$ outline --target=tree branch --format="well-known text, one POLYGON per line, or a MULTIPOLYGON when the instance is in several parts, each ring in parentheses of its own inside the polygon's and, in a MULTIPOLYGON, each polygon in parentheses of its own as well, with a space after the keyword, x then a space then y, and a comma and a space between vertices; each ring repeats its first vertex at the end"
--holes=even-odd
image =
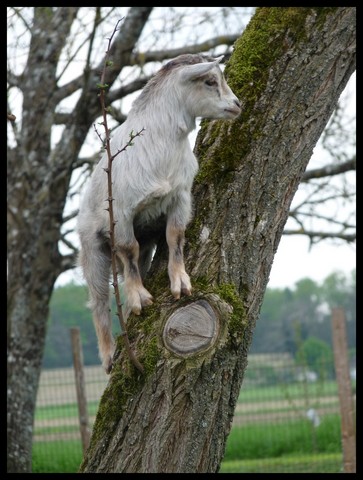
POLYGON ((290 229, 285 229, 283 232, 284 235, 303 235, 308 236, 311 240, 318 238, 321 240, 329 238, 335 238, 344 240, 350 243, 356 241, 356 234, 347 234, 335 232, 312 231, 303 228, 294 230, 290 229))
POLYGON ((107 167, 104 169, 107 175, 108 189, 108 207, 110 231, 109 232, 110 236, 111 264, 114 291, 117 310, 116 314, 118 317, 121 330, 121 334, 126 351, 131 361, 138 370, 143 373, 144 369, 131 348, 125 321, 123 316, 121 299, 118 281, 117 258, 117 254, 115 236, 115 224, 116 224, 113 207, 113 192, 112 187, 113 183, 112 178, 112 164, 116 156, 117 156, 131 146, 135 137, 141 135, 143 129, 135 134, 130 133, 130 139, 123 148, 119 149, 116 153, 111 154, 110 133, 107 120, 107 110, 105 102, 105 91, 108 87, 106 80, 106 67, 112 67, 113 62, 109 60, 111 49, 112 40, 118 28, 118 21, 109 40, 103 67, 101 78, 101 83, 99 84, 100 94, 99 94, 102 111, 103 125, 105 132, 105 140, 104 145, 108 160, 107 167))
POLYGON ((161 62, 167 59, 174 58, 183 53, 198 53, 207 51, 217 46, 225 44, 229 46, 234 44, 235 41, 240 37, 240 34, 234 34, 214 37, 198 44, 188 45, 173 49, 147 52, 137 52, 130 57, 130 65, 143 65, 149 62, 161 62))
POLYGON ((145 76, 141 78, 138 78, 131 82, 122 86, 122 87, 116 89, 109 92, 107 100, 109 105, 110 104, 117 100, 137 91, 142 89, 153 75, 149 76, 145 76))
POLYGON ((306 182, 312 179, 320 178, 337 175, 344 173, 349 171, 356 170, 356 156, 348 161, 340 164, 333 164, 325 166, 321 168, 314 169, 306 171, 302 178, 302 182, 306 182))
POLYGON ((68 270, 74 269, 76 266, 77 258, 77 254, 76 252, 65 255, 62 255, 59 264, 59 271, 58 275, 68 270))
MULTIPOLYGON (((239 34, 234 35, 220 36, 212 38, 196 45, 188 45, 175 49, 146 52, 139 52, 132 54, 128 60, 123 63, 122 67, 129 66, 144 65, 149 62, 161 62, 175 57, 182 53, 198 53, 202 51, 206 51, 222 44, 232 45, 239 36, 239 34)), ((111 103, 127 95, 143 88, 151 76, 140 79, 139 78, 127 85, 125 85, 118 89, 113 91, 111 90, 108 95, 108 102, 111 103)), ((58 102, 70 95, 82 87, 83 83, 83 74, 75 79, 64 85, 57 91, 56 96, 58 102)), ((99 66, 92 71, 95 73, 100 70, 99 66)))
MULTIPOLYGON (((66 233, 61 235, 60 241, 76 254, 78 253, 78 249, 68 240, 65 237, 66 233)), ((70 233, 70 231, 66 232, 69 233, 70 233)))

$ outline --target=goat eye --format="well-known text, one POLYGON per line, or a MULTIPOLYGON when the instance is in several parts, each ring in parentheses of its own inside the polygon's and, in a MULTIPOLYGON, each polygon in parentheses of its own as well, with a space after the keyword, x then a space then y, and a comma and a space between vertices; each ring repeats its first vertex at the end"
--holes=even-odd
POLYGON ((209 86, 214 86, 218 83, 216 81, 212 79, 207 79, 209 80, 205 80, 205 84, 209 86))

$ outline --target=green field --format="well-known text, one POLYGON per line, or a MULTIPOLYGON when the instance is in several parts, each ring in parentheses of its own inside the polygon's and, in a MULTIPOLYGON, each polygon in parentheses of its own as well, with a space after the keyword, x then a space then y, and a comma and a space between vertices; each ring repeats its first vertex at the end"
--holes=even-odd
MULTIPOLYGON (((253 473, 257 472, 274 473, 300 472, 313 473, 334 473, 342 471, 342 454, 340 424, 336 384, 331 381, 322 385, 312 384, 291 384, 287 385, 245 388, 241 392, 236 409, 233 426, 227 441, 225 456, 220 469, 221 473, 253 473), (314 407, 320 416, 320 423, 316 428, 306 417, 307 407, 314 407)), ((61 405, 47 405, 36 408, 35 439, 33 446, 33 473, 76 473, 82 460, 81 443, 79 439, 78 410, 76 403, 66 403, 61 405)), ((88 403, 89 416, 92 424, 98 407, 97 400, 88 403)))
MULTIPOLYGON (((250 425, 243 427, 233 427, 227 442, 226 453, 220 469, 220 473, 253 473, 257 472, 274 473, 296 473, 300 472, 313 473, 337 473, 342 471, 342 457, 340 439, 340 421, 338 415, 325 417, 313 436, 310 425, 305 421, 289 422, 267 425, 250 425)), ((42 442, 34 442, 33 453, 33 473, 50 473, 54 472, 71 473, 76 473, 82 459, 81 442, 77 440, 70 440, 66 441, 42 442)))

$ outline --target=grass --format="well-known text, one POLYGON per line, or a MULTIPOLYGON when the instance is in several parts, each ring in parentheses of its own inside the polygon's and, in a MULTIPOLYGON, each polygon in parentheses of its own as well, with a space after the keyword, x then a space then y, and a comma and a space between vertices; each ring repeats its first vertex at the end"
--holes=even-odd
MULTIPOLYGON (((77 404, 74 403, 70 404, 64 404, 56 406, 52 405, 39 407, 36 408, 35 416, 35 420, 50 420, 59 418, 63 418, 78 417, 78 408, 77 404)), ((97 400, 93 402, 87 402, 88 412, 89 416, 93 416, 96 415, 99 403, 97 400)))
POLYGON ((260 402, 264 400, 268 401, 294 399, 300 399, 306 396, 309 398, 319 398, 332 395, 337 396, 337 385, 335 381, 327 381, 323 383, 318 382, 305 384, 301 383, 281 384, 270 386, 250 387, 242 388, 239 396, 238 403, 256 402, 256 398, 260 402))
POLYGON ((340 420, 338 415, 326 415, 319 426, 314 428, 308 420, 287 421, 274 424, 270 423, 256 424, 251 424, 240 427, 233 427, 227 441, 225 456, 223 461, 229 461, 253 459, 260 459, 280 457, 286 455, 295 455, 323 453, 336 453, 341 452, 340 429, 340 420))
MULTIPOLYGON (((239 419, 245 415, 271 413, 271 421, 248 423, 242 426, 234 425, 227 441, 225 456, 221 465, 220 473, 330 473, 341 472, 342 462, 342 454, 340 424, 339 414, 321 415, 321 424, 316 428, 303 416, 306 405, 300 406, 297 401, 306 400, 309 406, 320 407, 322 397, 330 396, 334 404, 337 396, 337 383, 328 381, 321 384, 307 384, 303 385, 299 383, 268 386, 252 386, 242 389, 238 403, 246 406, 236 413, 239 419), (292 408, 300 411, 292 418, 282 419, 278 422, 272 421, 275 412, 291 412, 292 408)), ((33 473, 76 473, 82 460, 81 440, 36 441, 33 444, 33 473)), ((79 432, 77 404, 65 404, 67 405, 37 407, 35 420, 74 419, 74 425, 35 425, 37 434, 79 432)), ((88 412, 90 417, 94 417, 98 408, 98 401, 88 402, 88 412)), ((330 398, 326 398, 325 408, 331 404, 330 398)))
POLYGON ((68 441, 42 442, 37 442, 33 443, 33 450, 32 473, 76 473, 80 465, 82 458, 82 448, 80 440, 70 440, 68 441))
MULTIPOLYGON (((221 473, 247 473, 264 472, 268 473, 303 472, 312 473, 339 472, 342 464, 342 457, 340 439, 340 421, 338 415, 326 415, 321 424, 314 431, 307 420, 284 422, 276 424, 254 424, 241 427, 233 427, 227 443, 225 456, 221 466, 221 473)), ((68 441, 48 442, 34 442, 33 447, 33 473, 76 473, 82 460, 81 442, 77 439, 68 441)))
POLYGON ((256 461, 255 459, 241 460, 223 461, 221 466, 220 473, 342 473, 342 453, 330 453, 332 454, 304 455, 295 455, 272 458, 267 458, 256 461))

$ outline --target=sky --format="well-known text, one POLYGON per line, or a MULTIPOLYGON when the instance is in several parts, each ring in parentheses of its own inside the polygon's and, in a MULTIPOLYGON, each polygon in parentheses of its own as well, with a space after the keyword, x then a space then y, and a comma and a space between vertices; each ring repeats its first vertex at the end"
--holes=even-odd
POLYGON ((340 271, 348 276, 356 267, 356 250, 355 245, 343 244, 339 246, 330 245, 326 241, 313 246, 310 252, 308 239, 302 235, 290 237, 283 235, 281 240, 272 265, 268 287, 273 288, 283 288, 287 287, 292 288, 297 281, 307 277, 320 284, 327 276, 336 271, 340 271))

